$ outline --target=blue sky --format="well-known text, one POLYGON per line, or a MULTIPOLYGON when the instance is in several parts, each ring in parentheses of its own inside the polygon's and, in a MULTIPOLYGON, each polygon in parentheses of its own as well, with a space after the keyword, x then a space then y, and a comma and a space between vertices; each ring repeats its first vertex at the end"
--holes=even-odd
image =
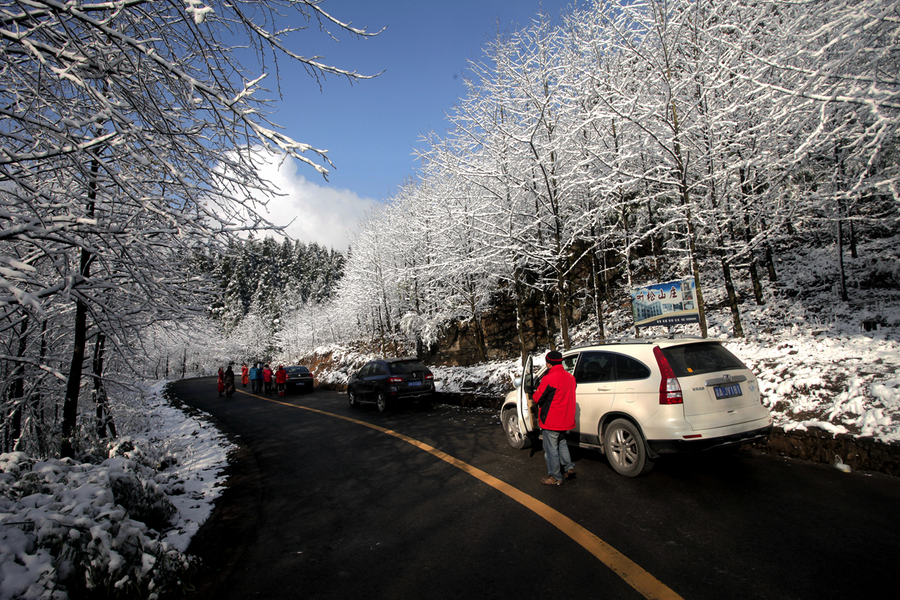
POLYGON ((293 139, 327 151, 334 165, 327 182, 308 165, 288 164, 268 175, 288 196, 270 203, 269 219, 280 225, 298 217, 288 232, 295 238, 345 251, 349 232, 356 229, 366 210, 395 194, 398 187, 415 174, 416 164, 412 151, 419 138, 428 131, 444 132, 444 117, 465 93, 463 82, 470 60, 481 60, 483 45, 497 32, 515 31, 526 27, 540 10, 554 18, 571 7, 575 0, 458 0, 450 3, 431 0, 324 0, 320 6, 335 17, 372 32, 385 30, 375 38, 359 39, 343 32, 335 32, 339 42, 318 32, 316 23, 295 35, 292 50, 302 55, 319 55, 322 62, 366 75, 384 72, 376 78, 351 85, 346 79, 330 76, 319 86, 299 65, 280 60, 283 99, 271 117, 293 139))

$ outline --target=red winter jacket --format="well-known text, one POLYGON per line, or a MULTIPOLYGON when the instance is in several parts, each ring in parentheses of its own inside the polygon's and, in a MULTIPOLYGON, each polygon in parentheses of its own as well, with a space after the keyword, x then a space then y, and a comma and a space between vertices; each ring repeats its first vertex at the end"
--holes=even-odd
POLYGON ((535 402, 539 407, 539 422, 542 429, 553 431, 567 431, 575 427, 576 399, 575 395, 576 383, 574 376, 567 372, 562 365, 554 365, 542 379, 534 395, 535 402))

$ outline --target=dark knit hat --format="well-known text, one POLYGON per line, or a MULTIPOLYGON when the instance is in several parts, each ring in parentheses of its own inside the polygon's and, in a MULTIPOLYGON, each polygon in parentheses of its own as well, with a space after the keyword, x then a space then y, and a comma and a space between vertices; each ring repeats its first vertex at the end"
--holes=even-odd
POLYGON ((561 353, 557 351, 548 352, 545 358, 546 362, 551 365, 561 364, 563 358, 561 353))

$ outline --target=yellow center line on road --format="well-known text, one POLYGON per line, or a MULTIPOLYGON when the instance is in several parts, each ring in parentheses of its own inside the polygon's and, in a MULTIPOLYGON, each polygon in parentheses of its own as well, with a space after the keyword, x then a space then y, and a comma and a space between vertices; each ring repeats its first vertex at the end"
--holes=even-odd
POLYGON ((639 593, 649 600, 683 600, 680 596, 624 555, 595 535, 563 514, 524 492, 471 465, 425 443, 395 431, 356 419, 306 406, 297 405, 260 396, 237 390, 246 395, 273 403, 304 410, 362 425, 394 437, 425 451, 487 484, 542 517, 588 551, 639 593))

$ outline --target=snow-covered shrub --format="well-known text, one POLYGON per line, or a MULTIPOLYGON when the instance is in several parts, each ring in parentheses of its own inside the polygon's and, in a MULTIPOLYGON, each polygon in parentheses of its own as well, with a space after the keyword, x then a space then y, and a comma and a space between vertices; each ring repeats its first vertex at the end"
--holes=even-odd
POLYGON ((166 527, 176 512, 167 495, 159 489, 155 482, 140 479, 132 474, 125 472, 112 478, 111 485, 116 503, 122 506, 127 510, 129 517, 144 523, 149 527, 158 531, 166 527))
POLYGON ((65 459, 38 461, 22 453, 0 454, 0 600, 28 597, 61 600, 72 597, 156 598, 161 590, 177 585, 180 577, 191 565, 189 558, 160 539, 160 534, 138 519, 167 523, 175 511, 168 499, 147 476, 153 472, 124 457, 112 457, 98 466, 65 459))

